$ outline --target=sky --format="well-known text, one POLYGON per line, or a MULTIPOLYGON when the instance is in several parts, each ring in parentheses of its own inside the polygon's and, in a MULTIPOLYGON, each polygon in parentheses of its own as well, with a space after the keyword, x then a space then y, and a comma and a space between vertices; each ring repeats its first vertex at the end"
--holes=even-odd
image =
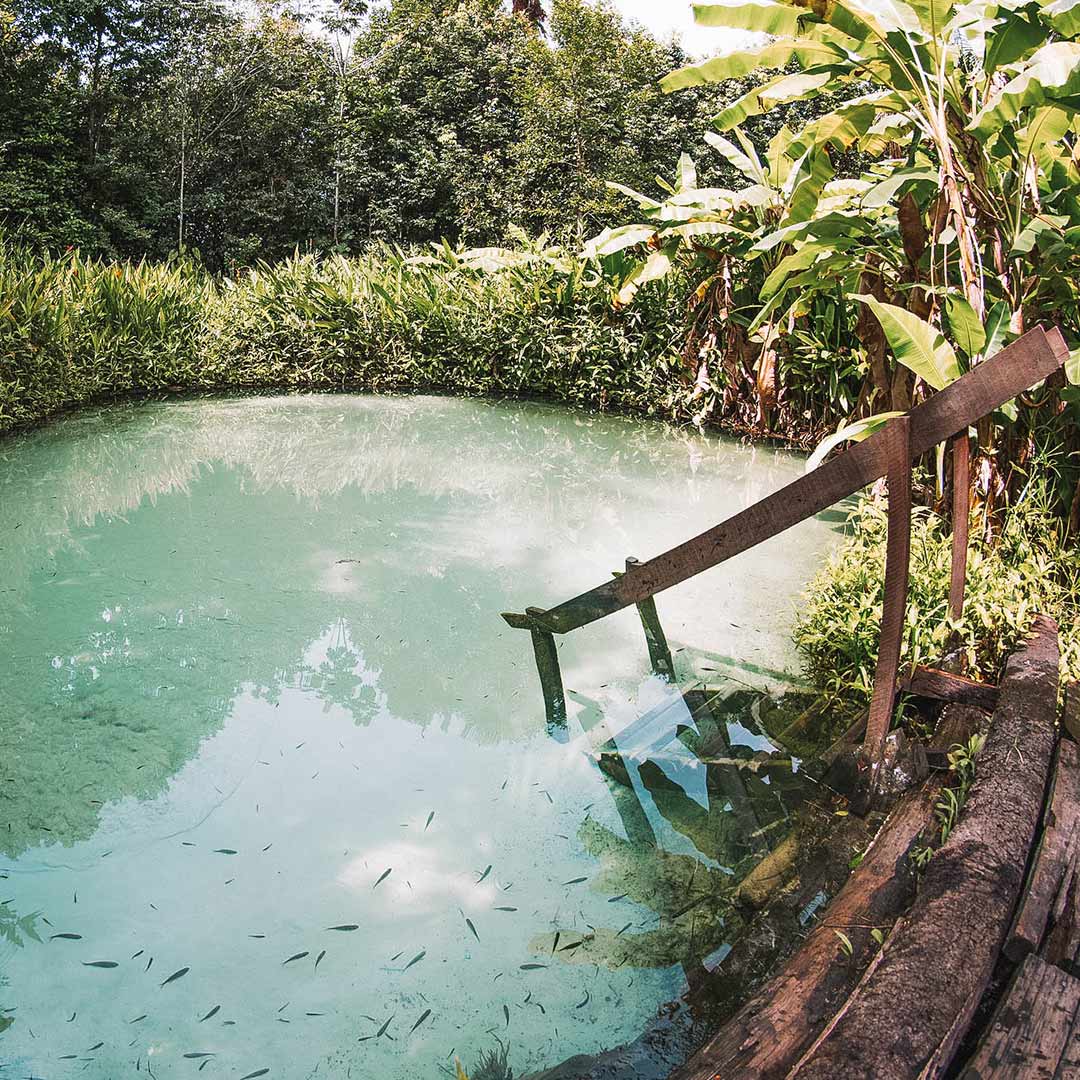
POLYGON ((689 0, 611 0, 613 6, 629 18, 640 23, 662 38, 673 32, 678 33, 682 39, 685 47, 693 54, 706 54, 716 52, 726 52, 746 42, 747 36, 741 33, 715 28, 700 27, 695 25, 689 0))

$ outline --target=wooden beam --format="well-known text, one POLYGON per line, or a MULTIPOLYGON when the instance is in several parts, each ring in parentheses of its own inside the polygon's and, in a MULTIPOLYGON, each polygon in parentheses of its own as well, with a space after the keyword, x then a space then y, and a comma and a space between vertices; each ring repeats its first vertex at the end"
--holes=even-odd
POLYGON ((870 792, 872 798, 893 718, 909 585, 912 499, 911 490, 910 416, 903 416, 889 422, 884 433, 889 458, 887 547, 884 598, 878 657, 862 758, 870 765, 870 792))
MULTIPOLYGON (((652 671, 656 674, 670 679, 674 679, 674 667, 669 645, 659 619, 654 598, 650 596, 636 605, 645 635, 652 671)), ((627 557, 625 566, 628 573, 640 565, 640 560, 633 557, 627 557)))
POLYGON ((902 690, 915 696, 950 703, 970 705, 992 712, 997 705, 998 689, 994 684, 983 683, 944 671, 920 665, 911 670, 901 683, 902 690))
POLYGON ((952 501, 952 555, 949 600, 950 617, 956 622, 962 617, 966 582, 970 519, 970 445, 968 432, 967 427, 952 439, 953 466, 952 471, 953 488, 952 501))
MULTIPOLYGON (((545 629, 561 635, 644 600, 733 557, 782 532, 886 475, 889 465, 887 432, 883 430, 835 457, 813 471, 697 537, 643 563, 616 579, 535 616, 545 629)), ((945 388, 913 408, 910 413, 910 452, 917 458, 1060 369, 1068 357, 1068 349, 1060 333, 1037 327, 945 388)), ((509 625, 521 626, 521 615, 503 615, 509 625)))
POLYGON ((1062 922, 1054 919, 1055 910, 1059 908, 1064 919, 1075 923, 1075 913, 1067 893, 1075 888, 1074 878, 1080 853, 1080 750, 1072 740, 1060 740, 1057 747, 1040 842, 1033 861, 1019 909, 1008 935, 1004 950, 1008 958, 1018 963, 1029 953, 1039 949, 1049 928, 1062 922))
MULTIPOLYGON (((535 657, 544 700, 548 727, 565 728, 567 716, 564 691, 556 643, 552 633, 535 625, 530 626, 535 657)), ((531 617, 535 609, 528 609, 526 615, 531 617)))

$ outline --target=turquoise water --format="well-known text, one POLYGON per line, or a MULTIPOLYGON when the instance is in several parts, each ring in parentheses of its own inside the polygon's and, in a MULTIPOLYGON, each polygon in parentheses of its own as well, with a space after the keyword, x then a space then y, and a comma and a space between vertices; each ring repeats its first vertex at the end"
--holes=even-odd
MULTIPOLYGON (((432 1078, 503 1043, 516 1076, 634 1038, 704 958, 722 954, 727 931, 721 894, 755 846, 737 828, 737 808, 714 792, 683 742, 669 742, 629 788, 607 777, 595 757, 605 738, 672 696, 650 672, 641 628, 632 609, 559 641, 570 714, 566 732, 548 733, 528 636, 505 627, 498 612, 554 603, 602 581, 631 554, 644 558, 705 528, 799 474, 799 458, 649 424, 544 406, 419 398, 315 397, 134 405, 84 413, 0 445, 0 1021, 0 1077, 218 1076, 432 1078), (703 897, 691 921, 678 915, 688 895, 703 897)), ((720 687, 730 704, 749 686, 776 695, 798 669, 788 638, 794 602, 833 537, 826 523, 812 522, 657 600, 681 677, 720 687)), ((761 823, 786 814, 784 791, 756 775, 749 793, 761 823)), ((724 735, 737 755, 772 749, 748 714, 724 735)))

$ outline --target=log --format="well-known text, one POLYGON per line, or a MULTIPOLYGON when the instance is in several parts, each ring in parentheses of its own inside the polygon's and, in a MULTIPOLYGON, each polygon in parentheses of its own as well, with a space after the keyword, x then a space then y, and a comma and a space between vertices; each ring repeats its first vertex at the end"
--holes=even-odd
POLYGON ((951 1060, 990 979, 1010 925, 1042 807, 1055 737, 1059 653, 1056 623, 1038 615, 1031 638, 1011 656, 967 806, 946 843, 931 860, 911 912, 895 927, 873 968, 791 1075, 803 1080, 909 1080, 941 1077, 951 1060))
POLYGON ((980 682, 933 668, 918 666, 903 680, 902 689, 915 696, 946 702, 973 705, 991 712, 996 707, 999 689, 994 685, 980 682))
POLYGON ((1060 740, 1056 751, 1050 791, 1043 820, 1042 835, 1018 912, 1008 936, 1004 952, 1008 958, 1018 963, 1030 952, 1038 951, 1051 925, 1052 915, 1064 890, 1068 890, 1073 878, 1072 872, 1080 842, 1080 749, 1071 740, 1060 740))
POLYGON ((1071 682, 1066 685, 1064 697, 1064 705, 1062 721, 1062 726, 1074 741, 1080 742, 1080 683, 1071 682))
MULTIPOLYGON (((977 1051, 960 1076, 962 1080, 1050 1080, 1060 1075, 1059 1068, 1066 1053, 1080 1003, 1080 981, 1030 953, 1017 973, 1007 994, 996 1011, 990 1026, 977 1051)), ((1076 1077, 1075 1070, 1067 1074, 1076 1077)))
POLYGON ((671 1080, 710 1080, 718 1075, 728 1080, 740 1077, 782 1078, 845 998, 877 946, 870 932, 876 927, 885 930, 910 901, 916 882, 908 864, 907 854, 929 821, 939 786, 933 782, 903 798, 877 835, 854 872, 825 911, 822 922, 814 928, 780 974, 771 980, 680 1070, 674 1073, 671 1080), (852 943, 852 956, 844 957, 835 930, 840 929, 852 943))

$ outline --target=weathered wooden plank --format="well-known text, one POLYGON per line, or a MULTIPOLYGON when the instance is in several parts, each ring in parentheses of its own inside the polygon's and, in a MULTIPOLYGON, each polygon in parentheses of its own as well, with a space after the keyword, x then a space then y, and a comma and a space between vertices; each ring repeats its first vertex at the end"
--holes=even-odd
MULTIPOLYGON (((731 558, 809 518, 885 475, 889 465, 887 431, 882 431, 838 455, 815 470, 695 538, 641 564, 629 572, 535 617, 548 631, 566 633, 650 597, 731 558)), ((1048 334, 1039 326, 910 411, 910 450, 915 458, 959 432, 1056 371, 1068 358, 1068 349, 1057 330, 1048 334)), ((504 615, 510 625, 520 625, 521 616, 504 615)))
POLYGON ((968 432, 966 428, 952 439, 953 466, 952 471, 953 490, 952 497, 952 541, 949 604, 950 617, 957 622, 962 617, 966 582, 970 517, 970 445, 968 432))
POLYGON ((909 584, 912 503, 911 484, 910 417, 904 416, 891 421, 883 434, 890 463, 887 476, 888 492, 888 523, 884 596, 878 655, 863 751, 864 760, 870 767, 869 788, 871 796, 875 790, 894 711, 909 584))
MULTIPOLYGON (((544 700, 547 720, 549 727, 560 728, 565 727, 567 716, 564 690, 556 643, 551 632, 534 625, 530 626, 536 662, 544 700)), ((536 609, 528 609, 525 615, 532 617, 536 609)))
POLYGON ((977 1051, 960 1075, 962 1080, 1052 1080, 1057 1075, 1080 1004, 1080 981, 1031 953, 1024 961, 1006 995, 996 1011, 990 1026, 977 1051))
POLYGON ((901 688, 906 692, 916 696, 951 703, 971 705, 992 712, 997 703, 998 690, 995 685, 981 682, 936 669, 920 665, 915 667, 902 681, 901 688))
POLYGON ((948 840, 930 861, 911 912, 894 928, 872 972, 860 984, 820 1040, 791 1074, 802 1080, 909 1080, 937 1080, 948 1066, 993 973, 1011 919, 1041 811, 1055 736, 1059 652, 1056 623, 1039 615, 1031 638, 1009 659, 986 744, 978 760, 976 780, 963 813, 948 840))
POLYGON ((1056 902, 1063 888, 1069 884, 1071 866, 1080 836, 1080 750, 1072 740, 1060 740, 1056 751, 1049 795, 1044 813, 1042 834, 1019 909, 1006 941, 1005 954, 1018 963, 1029 953, 1038 950, 1047 931, 1056 902))

